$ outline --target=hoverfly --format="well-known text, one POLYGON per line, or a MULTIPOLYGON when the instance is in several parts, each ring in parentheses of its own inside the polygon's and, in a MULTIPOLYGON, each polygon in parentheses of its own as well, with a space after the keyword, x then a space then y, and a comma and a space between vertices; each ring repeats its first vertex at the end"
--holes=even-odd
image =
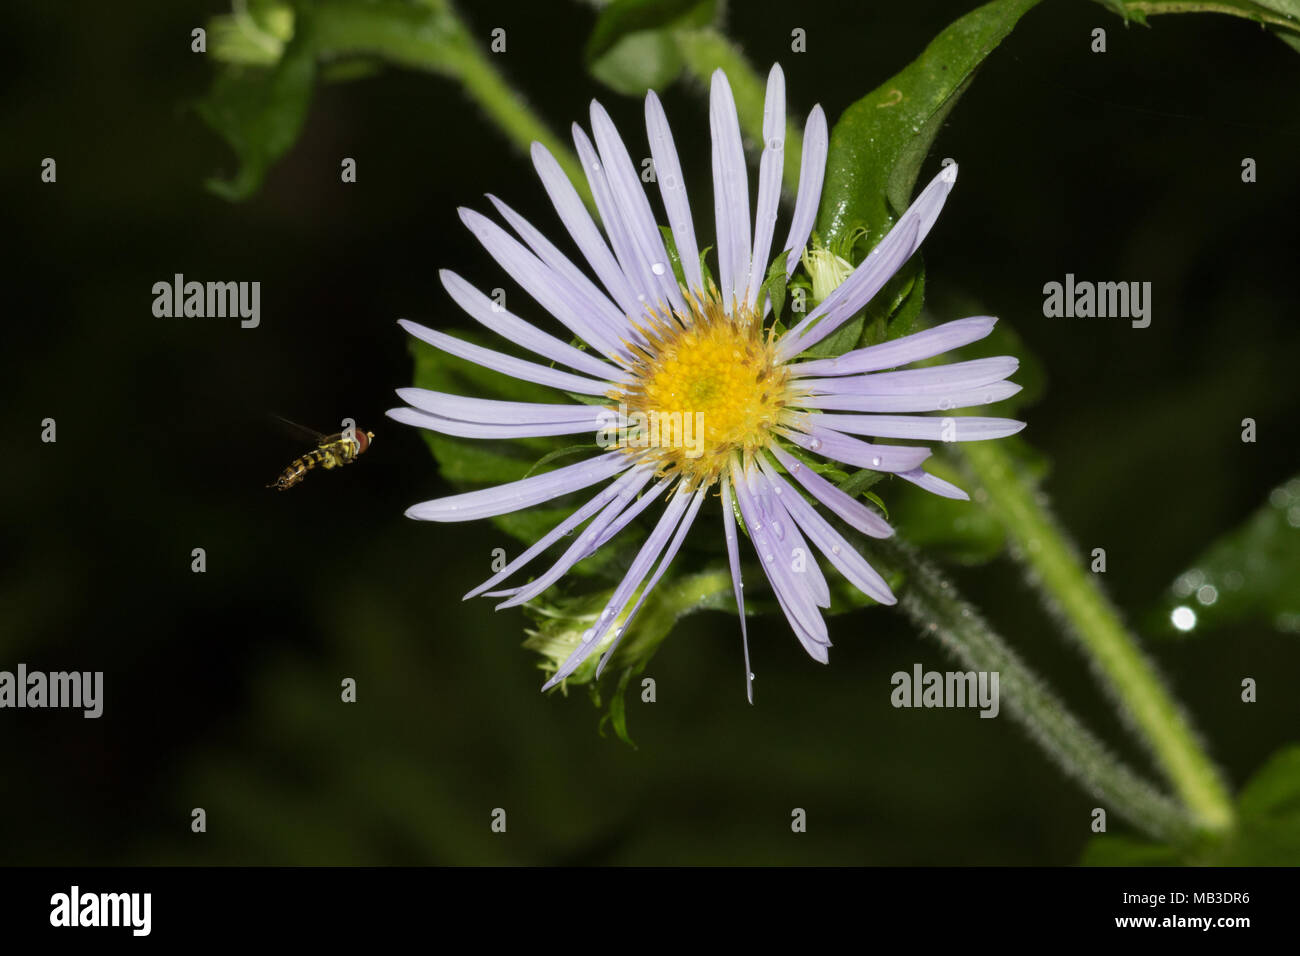
POLYGON ((335 434, 326 435, 284 419, 279 420, 312 438, 317 443, 317 447, 296 459, 282 472, 275 482, 266 486, 282 491, 290 489, 304 480, 308 471, 318 466, 328 470, 350 464, 369 448, 374 436, 372 432, 359 430, 351 419, 344 419, 345 430, 335 434))

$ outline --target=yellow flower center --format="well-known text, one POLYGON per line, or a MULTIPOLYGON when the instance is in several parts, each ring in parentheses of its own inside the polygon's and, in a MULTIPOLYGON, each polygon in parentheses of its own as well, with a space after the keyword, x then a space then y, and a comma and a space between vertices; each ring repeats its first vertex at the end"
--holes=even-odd
POLYGON ((625 448, 659 462, 661 474, 678 473, 692 488, 713 483, 737 453, 748 456, 767 444, 787 402, 788 371, 776 361, 772 340, 763 332, 761 316, 743 306, 728 316, 715 295, 705 299, 689 298, 689 314, 654 315, 640 326, 648 341, 634 347, 631 383, 610 395, 626 416, 625 448))

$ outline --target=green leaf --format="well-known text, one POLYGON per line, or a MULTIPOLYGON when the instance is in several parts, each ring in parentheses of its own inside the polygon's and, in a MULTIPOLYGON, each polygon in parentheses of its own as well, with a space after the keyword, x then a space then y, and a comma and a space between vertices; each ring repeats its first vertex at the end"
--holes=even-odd
POLYGON ((1246 623, 1263 624, 1285 633, 1300 634, 1300 475, 1273 489, 1264 503, 1240 526, 1218 540, 1173 582, 1153 616, 1152 626, 1167 635, 1189 635, 1225 625, 1246 623), (1176 628, 1177 619, 1185 624, 1176 628))
POLYGON ((1115 0, 1097 0, 1104 6, 1124 19, 1146 25, 1148 16, 1170 14, 1206 13, 1225 14, 1272 26, 1284 40, 1288 31, 1293 35, 1300 32, 1300 2, 1293 0, 1115 0))
POLYGON ((858 227, 865 227, 870 245, 874 246, 908 203, 920 169, 942 123, 979 66, 1037 0, 993 0, 954 22, 936 37, 922 54, 904 69, 848 108, 836 123, 831 133, 825 184, 819 216, 819 230, 829 245, 858 227))
POLYGON ((604 54, 589 64, 589 71, 597 80, 620 94, 632 96, 640 95, 651 89, 660 89, 671 84, 681 72, 683 61, 673 37, 664 31, 645 31, 624 35, 604 54))
POLYGON ((702 27, 712 23, 717 14, 717 0, 616 0, 600 11, 584 54, 588 68, 594 77, 618 92, 627 95, 640 95, 651 89, 658 89, 671 84, 682 71, 684 61, 674 36, 676 30, 702 27))
POLYGON ((221 68, 207 97, 195 106, 199 116, 231 146, 239 163, 239 171, 230 179, 211 178, 206 184, 211 191, 231 201, 246 199, 259 187, 269 167, 290 149, 296 141, 306 116, 311 97, 315 73, 315 55, 306 29, 300 25, 278 63, 271 67, 232 65, 221 68))
POLYGON ((1202 837, 1185 846, 1174 846, 1152 843, 1121 835, 1104 835, 1093 838, 1085 849, 1082 864, 1098 866, 1163 866, 1183 864, 1201 866, 1295 866, 1300 863, 1300 746, 1290 745, 1274 755, 1243 788, 1237 800, 1237 826, 1221 838, 1202 837))
POLYGON ((760 308, 766 296, 772 300, 773 315, 776 320, 780 319, 785 300, 788 280, 787 265, 789 250, 784 250, 771 264, 765 279, 759 290, 757 298, 760 308))

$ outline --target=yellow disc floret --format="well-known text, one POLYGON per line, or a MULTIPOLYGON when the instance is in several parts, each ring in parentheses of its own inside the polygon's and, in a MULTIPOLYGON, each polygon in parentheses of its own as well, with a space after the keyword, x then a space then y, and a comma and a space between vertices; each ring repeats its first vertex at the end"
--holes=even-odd
POLYGON ((627 365, 634 379, 609 397, 617 401, 626 420, 621 444, 631 452, 659 462, 661 474, 678 473, 692 488, 713 483, 738 453, 748 457, 769 442, 771 428, 778 424, 787 401, 788 372, 775 358, 771 336, 764 333, 760 316, 750 309, 738 306, 729 316, 715 296, 704 299, 691 297, 689 314, 654 315, 639 325, 646 342, 633 345, 634 360, 627 365))

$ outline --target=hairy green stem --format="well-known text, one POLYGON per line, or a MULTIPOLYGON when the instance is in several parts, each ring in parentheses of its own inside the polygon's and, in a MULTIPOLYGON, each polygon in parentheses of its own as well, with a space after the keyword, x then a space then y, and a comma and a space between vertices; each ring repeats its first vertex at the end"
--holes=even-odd
POLYGON ((1196 831, 1193 822, 1175 800, 1159 792, 1114 756, 1066 707, 1053 692, 984 621, 976 609, 961 597, 953 584, 933 566, 921 559, 912 547, 895 537, 873 547, 906 576, 899 606, 927 636, 931 636, 963 664, 978 671, 998 672, 1001 704, 1061 768, 1116 813, 1150 835, 1173 843, 1188 838, 1196 831))
POLYGON ((1017 556, 1028 568, 1048 604, 1077 637, 1109 683, 1131 725, 1140 733, 1168 780, 1202 829, 1219 833, 1232 827, 1235 813, 1226 787, 1196 737, 1188 720, 1163 685, 1153 665, 1146 659, 1091 573, 1084 566, 1066 536, 1040 498, 1032 482, 1021 474, 1005 449, 995 442, 968 442, 959 448, 988 497, 988 505, 1011 536, 1017 556))
POLYGON ((1232 16, 1292 31, 1300 31, 1300 17, 1287 14, 1247 0, 1226 0, 1222 2, 1205 2, 1201 0, 1112 0, 1107 6, 1122 9, 1125 17, 1142 18, 1153 15, 1199 13, 1212 13, 1232 16))

